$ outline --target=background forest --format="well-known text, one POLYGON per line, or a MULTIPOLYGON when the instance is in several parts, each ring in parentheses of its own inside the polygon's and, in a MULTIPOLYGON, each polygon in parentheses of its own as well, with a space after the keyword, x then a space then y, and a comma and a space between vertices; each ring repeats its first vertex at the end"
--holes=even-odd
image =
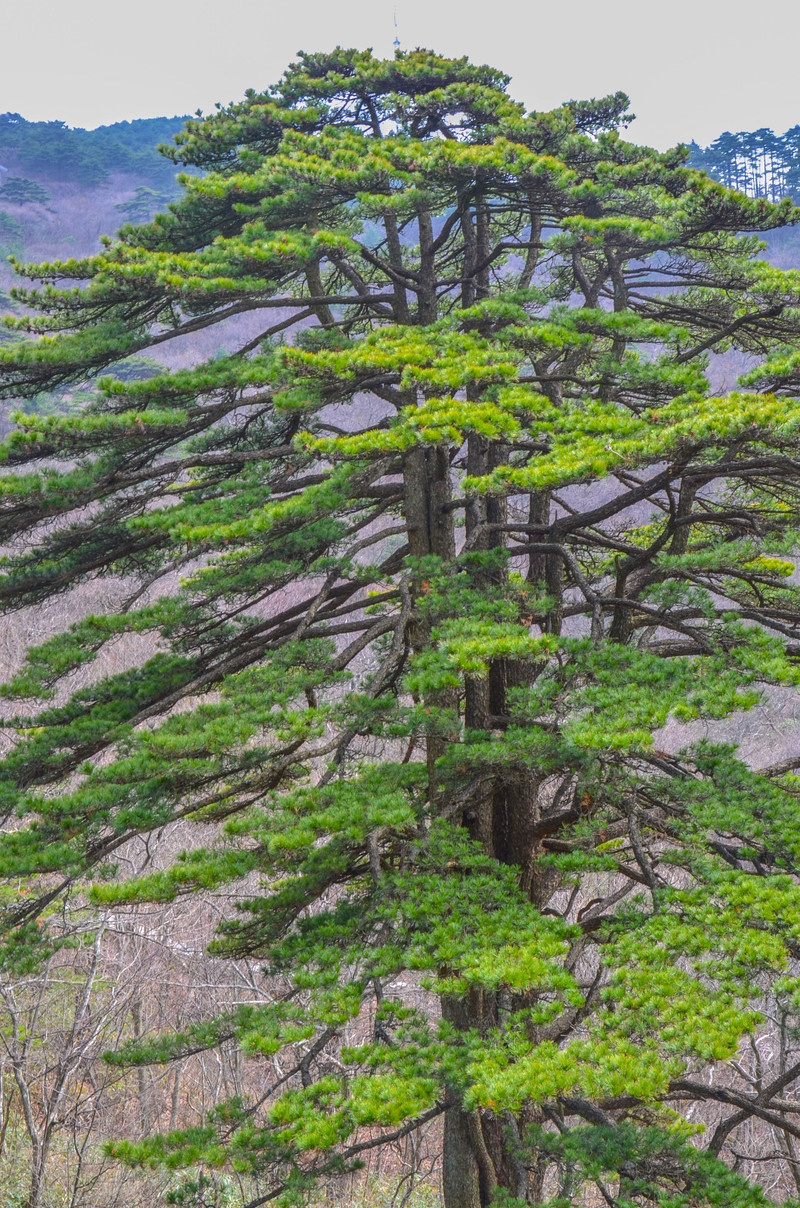
MULTIPOLYGON (((179 1171, 148 1161, 146 1146, 136 1151, 134 1169, 121 1167, 104 1148, 111 1139, 141 1143, 158 1134, 199 1128, 220 1103, 259 1101, 266 1087, 305 1077, 303 1051, 295 1068, 265 1043, 242 1046, 234 1035, 214 1045, 188 1043, 170 1062, 127 1065, 105 1059, 103 1054, 174 1031, 190 1039, 209 1016, 237 1012, 239 1022, 272 992, 257 954, 217 959, 206 950, 219 923, 231 918, 235 893, 228 883, 210 873, 202 892, 163 903, 69 903, 71 945, 59 948, 42 964, 10 951, 0 981, 0 1198, 11 1208, 138 1208, 160 1202, 219 1208, 266 1202, 271 1186, 250 1168, 215 1170, 208 1161, 187 1170, 185 1145, 179 1171)), ((33 262, 85 256, 97 250, 100 237, 126 224, 146 223, 178 196, 174 164, 152 149, 179 130, 185 119, 152 119, 84 131, 0 115, 0 253, 33 262)), ((778 1201, 800 1194, 800 1130, 793 1124, 799 1041, 792 1009, 774 1000, 765 1026, 708 1080, 736 1081, 741 1099, 709 1096, 687 1118, 713 1132, 726 1163, 778 1201), (774 1117, 774 1102, 784 1102, 782 1123, 774 1117)), ((433 1206, 440 1202, 441 1117, 434 1112, 418 1128, 393 1134, 384 1146, 364 1149, 362 1169, 322 1184, 314 1193, 320 1202, 433 1206)), ((800 195, 800 126, 778 136, 769 131, 723 135, 708 148, 691 145, 691 163, 726 185, 771 202, 800 195)), ((25 650, 89 615, 148 603, 146 584, 132 604, 132 580, 119 577, 85 582, 68 595, 25 604, 5 619, 0 645, 3 681, 21 673, 25 650)), ((796 754, 791 740, 800 715, 793 693, 777 684, 751 711, 724 721, 693 720, 682 728, 682 738, 738 742, 744 758, 762 767, 796 754)), ((244 314, 120 361, 114 369, 119 382, 146 382, 218 357, 260 335, 259 318, 244 314)), ((193 821, 158 825, 122 846, 114 857, 131 877, 158 876, 195 838, 193 821)), ((31 416, 75 414, 95 395, 89 382, 29 393, 20 406, 31 416)), ((154 655, 152 634, 132 630, 106 644, 99 667, 110 676, 154 655)), ((733 347, 713 356, 709 372, 715 390, 726 391, 755 363, 755 354, 733 347)), ((781 269, 800 268, 800 236, 791 226, 763 232, 768 260, 781 269)), ((434 995, 413 977, 399 987, 409 1008, 424 1016, 434 1011, 434 995)), ((19 738, 20 701, 4 699, 1 738, 5 755, 19 738)), ((91 682, 98 670, 75 665, 57 691, 56 706, 91 682)), ((343 1045, 359 1043, 366 1025, 380 1032, 380 1001, 369 1019, 354 1018, 345 1030, 343 1045)), ((10 295, 12 272, 0 267, 0 307, 13 316, 23 312, 10 295)), ((599 1181, 586 1203, 621 1204, 599 1181)), ((4 891, 6 908, 30 891, 22 881, 4 891)), ((569 1142, 565 1140, 560 1168, 570 1168, 569 1142)), ((281 598, 288 609, 296 602, 289 584, 281 598)), ((659 739, 671 751, 670 720, 659 739)), ((355 414, 372 414, 359 395, 355 414)))

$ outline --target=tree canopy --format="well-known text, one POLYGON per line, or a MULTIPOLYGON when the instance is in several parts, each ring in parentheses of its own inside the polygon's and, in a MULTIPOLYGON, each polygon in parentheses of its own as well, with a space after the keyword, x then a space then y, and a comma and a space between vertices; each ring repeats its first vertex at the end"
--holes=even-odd
POLYGON ((797 220, 793 206, 737 195, 685 163, 685 151, 659 153, 623 140, 628 100, 621 94, 532 114, 511 99, 501 72, 419 50, 383 62, 365 51, 300 56, 276 87, 188 123, 170 154, 189 168, 181 198, 147 225, 127 226, 90 258, 18 267, 34 284, 15 293, 30 309, 0 348, 0 383, 11 399, 98 379, 93 402, 68 416, 23 414, 2 449, 0 600, 8 611, 64 596, 65 616, 86 580, 110 575, 130 586, 125 607, 82 618, 34 648, 2 693, 24 702, 15 746, 0 763, 2 877, 29 892, 4 898, 4 957, 12 967, 69 934, 56 902, 162 902, 231 885, 240 901, 216 935, 215 954, 261 958, 271 980, 262 1000, 110 1054, 115 1063, 161 1062, 229 1043, 255 1062, 280 1053, 282 1069, 256 1102, 230 1101, 192 1130, 115 1145, 122 1161, 190 1168, 230 1164, 262 1181, 255 1203, 298 1201, 317 1178, 350 1169, 368 1152, 441 1115, 446 1208, 573 1201, 588 1185, 613 1205, 767 1204, 763 1190, 738 1167, 737 1128, 756 1122, 790 1178, 798 1118, 784 1093, 797 1077, 800 830, 794 759, 753 771, 729 743, 661 744, 666 722, 724 718, 798 682, 797 502, 800 491, 800 277, 760 261, 758 234, 797 220), (113 860, 131 836, 187 821, 207 826, 207 842, 133 880, 113 860), (208 362, 135 381, 107 367, 219 324, 228 349, 208 362), (781 1063, 747 1081, 731 1062, 770 1019, 781 1032, 781 1063), (716 396, 708 381, 715 356, 732 348, 748 359, 739 392, 716 396), (129 633, 150 635, 149 656, 111 675, 102 652, 129 633), (702 1137, 689 1120, 710 1102, 724 1111, 702 1137))

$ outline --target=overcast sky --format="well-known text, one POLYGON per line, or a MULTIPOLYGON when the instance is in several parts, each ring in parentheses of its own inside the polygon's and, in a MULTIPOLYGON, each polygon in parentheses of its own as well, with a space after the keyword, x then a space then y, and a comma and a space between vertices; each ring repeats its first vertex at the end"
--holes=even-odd
POLYGON ((694 138, 705 145, 724 130, 752 130, 766 125, 780 132, 800 122, 799 7, 797 0, 772 0, 769 5, 738 8, 728 0, 485 0, 479 5, 461 0, 243 0, 0 0, 0 112, 17 111, 30 120, 55 119, 86 127, 140 117, 192 112, 241 97, 247 87, 261 88, 276 81, 298 50, 325 50, 336 45, 370 47, 388 56, 396 35, 405 49, 421 46, 491 64, 512 75, 510 92, 531 107, 545 110, 567 100, 626 90, 637 118, 628 136, 661 148, 694 138))

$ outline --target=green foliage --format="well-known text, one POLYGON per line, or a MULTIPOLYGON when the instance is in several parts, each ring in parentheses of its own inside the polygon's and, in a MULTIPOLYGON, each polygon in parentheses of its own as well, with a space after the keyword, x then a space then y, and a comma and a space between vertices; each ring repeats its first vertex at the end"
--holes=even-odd
POLYGON ((2 186, 2 197, 5 202, 17 205, 34 204, 46 205, 51 196, 50 192, 38 182, 25 177, 19 177, 7 174, 3 179, 2 186))
MULTIPOLYGON (((576 1128, 561 1133, 536 1130, 532 1138, 542 1153, 563 1163, 574 1186, 590 1181, 600 1184, 608 1180, 621 1180, 617 1202, 625 1205, 639 1202, 640 1196, 655 1205, 686 1206, 698 1203, 735 1205, 739 1208, 764 1208, 770 1202, 759 1189, 755 1188, 719 1161, 697 1150, 677 1131, 671 1135, 655 1128, 641 1128, 625 1123, 617 1127, 610 1124, 576 1128), (630 1167, 638 1167, 641 1172, 631 1177, 630 1167)), ((565 1200, 547 1201, 554 1208, 565 1200)), ((511 1208, 515 1200, 499 1200, 511 1208)))
POLYGON ((233 1180, 225 1176, 209 1175, 201 1172, 195 1177, 180 1178, 174 1186, 166 1193, 165 1202, 171 1205, 183 1205, 187 1208, 237 1208, 241 1202, 236 1185, 233 1180))
MULTIPOLYGON (((228 1044, 283 1071, 257 1104, 232 1098, 192 1128, 110 1146, 124 1163, 176 1171, 175 1203, 223 1195, 225 1169, 256 1179, 275 1203, 298 1204, 319 1179, 355 1170, 366 1145, 403 1135, 448 1110, 460 1116, 476 1162, 490 1149, 501 1204, 517 1197, 516 1166, 547 1173, 562 1205, 615 1179, 612 1204, 763 1204, 763 1195, 694 1142, 669 1105, 700 1104, 776 1002, 795 1020, 800 860, 796 776, 748 768, 726 744, 661 747, 665 725, 725 719, 798 684, 798 555, 800 277, 762 263, 757 235, 798 220, 794 207, 732 193, 687 165, 683 149, 662 154, 622 140, 628 100, 621 94, 532 114, 509 98, 500 72, 418 50, 387 61, 343 49, 300 57, 275 88, 188 123, 170 156, 206 174, 184 176, 182 197, 148 223, 127 226, 94 257, 17 268, 37 285, 14 292, 34 313, 10 321, 0 356, 0 389, 33 402, 0 450, 0 598, 9 609, 42 602, 103 574, 131 585, 126 608, 99 610, 33 646, 2 694, 26 701, 0 769, 0 804, 11 823, 0 839, 0 874, 42 886, 27 904, 4 904, 8 960, 33 960, 49 929, 35 924, 56 874, 103 910, 201 893, 231 898, 210 949, 218 958, 256 960, 271 980, 259 1000, 160 1037, 141 1037, 107 1058, 120 1065, 163 1063, 228 1044), (145 350, 251 312, 261 319, 212 360, 164 372, 145 350), (120 844, 187 819, 206 834, 165 865, 129 877, 109 863, 120 844), (734 394, 710 397, 707 357, 731 347, 756 362, 734 394), (110 673, 108 655, 136 635, 147 653, 110 673), (47 413, 56 391, 78 400, 69 415, 47 413)), ((744 1111, 781 1128, 782 1101, 745 1101, 744 1111)), ((141 194, 123 212, 140 219, 154 198, 141 194)))
POLYGON ((127 201, 119 203, 115 206, 124 216, 126 221, 134 223, 142 223, 150 220, 156 212, 170 202, 173 198, 170 193, 157 190, 145 185, 136 186, 133 197, 127 201))

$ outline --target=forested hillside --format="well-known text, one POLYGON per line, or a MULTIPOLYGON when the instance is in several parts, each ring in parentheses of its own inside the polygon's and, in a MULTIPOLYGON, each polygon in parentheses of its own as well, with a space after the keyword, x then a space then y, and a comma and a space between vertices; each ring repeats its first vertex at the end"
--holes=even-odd
POLYGON ((156 145, 170 141, 185 119, 177 118, 138 119, 92 130, 72 129, 61 122, 29 122, 17 113, 0 114, 0 290, 9 288, 10 275, 6 261, 11 254, 24 258, 44 259, 69 252, 78 256, 97 249, 100 236, 114 232, 123 222, 143 222, 177 196, 176 165, 158 153, 156 145))
POLYGON ((21 410, 0 451, 0 601, 4 614, 0 717, 0 1199, 16 1208, 254 1208, 324 1203, 488 1208, 761 1208, 800 1197, 800 777, 800 532, 800 285, 789 271, 800 212, 792 203, 791 139, 755 141, 704 152, 716 176, 736 170, 740 193, 695 169, 684 151, 655 152, 625 139, 629 99, 622 93, 532 113, 512 98, 503 72, 419 50, 386 59, 342 50, 300 57, 273 89, 189 122, 171 159, 157 160, 145 145, 176 127, 166 119, 84 132, 7 115, 0 126, 0 224, 23 267, 0 348, 0 395, 21 410))

